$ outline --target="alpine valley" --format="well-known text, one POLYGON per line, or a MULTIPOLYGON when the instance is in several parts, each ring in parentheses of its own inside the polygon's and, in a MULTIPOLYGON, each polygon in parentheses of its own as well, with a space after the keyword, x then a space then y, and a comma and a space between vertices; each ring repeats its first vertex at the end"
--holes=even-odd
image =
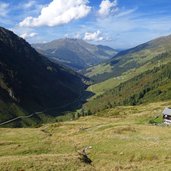
POLYGON ((171 100, 171 36, 160 37, 130 49, 124 50, 119 52, 109 47, 101 45, 93 45, 78 39, 62 39, 53 41, 49 43, 31 45, 22 38, 13 33, 13 32, 1 27, 0 30, 0 124, 2 128, 0 128, 0 170, 5 171, 21 171, 28 170, 45 171, 49 170, 60 171, 69 171, 74 170, 83 171, 123 171, 127 170, 132 171, 154 171, 158 170, 165 171, 169 171, 171 167, 171 156, 170 152, 171 144, 171 127, 166 124, 162 111, 166 108, 168 121, 171 115, 169 115, 171 100))

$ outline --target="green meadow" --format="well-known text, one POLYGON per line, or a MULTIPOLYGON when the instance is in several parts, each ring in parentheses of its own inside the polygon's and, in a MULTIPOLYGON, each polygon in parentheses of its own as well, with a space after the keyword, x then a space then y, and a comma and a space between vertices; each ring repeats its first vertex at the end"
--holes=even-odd
POLYGON ((123 170, 140 171, 157 171, 155 170, 165 171, 171 169, 171 155, 170 151, 171 147, 171 127, 163 125, 162 120, 162 112, 165 107, 170 105, 170 101, 165 102, 151 103, 147 105, 131 106, 124 107, 120 106, 100 112, 93 116, 82 117, 76 120, 67 121, 44 125, 38 128, 0 128, 0 171, 43 171, 52 170, 57 171, 70 170, 87 171, 118 171, 123 170), (89 158, 93 161, 91 165, 85 163, 80 160, 78 152, 88 146, 93 146, 88 152, 89 158))

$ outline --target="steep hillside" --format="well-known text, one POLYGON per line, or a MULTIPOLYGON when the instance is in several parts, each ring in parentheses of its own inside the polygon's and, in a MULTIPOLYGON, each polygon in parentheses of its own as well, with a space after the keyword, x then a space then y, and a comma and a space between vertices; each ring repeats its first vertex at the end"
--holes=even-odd
MULTIPOLYGON (((156 101, 171 100, 171 63, 167 63, 169 64, 162 65, 155 68, 147 71, 142 74, 135 77, 125 82, 114 88, 107 91, 103 94, 96 97, 92 100, 89 101, 85 106, 86 109, 89 110, 94 113, 100 110, 103 110, 107 108, 111 108, 120 105, 135 105, 139 104, 152 102, 156 101)), ((170 54, 170 59, 171 57, 171 52, 170 54)))
POLYGON ((33 44, 32 46, 39 52, 54 61, 59 61, 63 63, 65 65, 77 70, 84 69, 88 67, 99 63, 114 56, 117 52, 113 49, 109 47, 100 45, 92 45, 82 40, 76 39, 71 39, 67 38, 65 39, 61 39, 52 41, 52 42, 41 44, 33 44))
POLYGON ((136 47, 119 53, 110 60, 109 61, 93 67, 88 69, 85 73, 85 75, 91 78, 96 82, 101 82, 105 80, 109 79, 113 77, 117 77, 121 76, 126 73, 130 72, 136 69, 139 69, 139 74, 147 70, 148 69, 158 65, 158 63, 162 63, 162 62, 166 63, 170 61, 170 59, 166 59, 166 55, 164 54, 170 51, 171 45, 171 36, 165 36, 167 37, 162 37, 143 44, 136 47))
MULTIPOLYGON (((38 53, 24 40, 20 38, 10 31, 0 27, 0 122, 14 117, 22 114, 26 114, 35 111, 41 111, 51 107, 65 105, 72 102, 80 97, 81 94, 84 90, 85 86, 83 82, 82 77, 74 72, 59 65, 51 62, 49 60, 38 53)), ((63 108, 62 110, 67 110, 63 108)))

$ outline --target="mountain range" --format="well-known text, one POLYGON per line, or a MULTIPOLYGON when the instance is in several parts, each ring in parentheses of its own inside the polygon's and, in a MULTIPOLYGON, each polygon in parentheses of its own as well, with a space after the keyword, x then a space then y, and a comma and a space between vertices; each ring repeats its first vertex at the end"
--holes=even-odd
POLYGON ((40 123, 50 117, 56 116, 63 112, 70 110, 83 104, 84 103, 80 97, 84 95, 86 86, 85 82, 89 81, 86 76, 95 82, 90 86, 88 90, 96 95, 84 104, 82 109, 90 113, 94 113, 107 108, 112 108, 119 105, 135 105, 154 101, 169 100, 171 95, 170 87, 171 73, 171 66, 170 62, 171 54, 171 36, 162 37, 148 42, 133 48, 120 52, 111 58, 98 55, 98 59, 107 59, 99 64, 84 70, 85 77, 65 66, 78 70, 93 64, 88 63, 91 59, 97 62, 93 56, 89 56, 88 50, 85 52, 86 48, 94 52, 97 47, 104 51, 113 52, 110 48, 103 46, 99 46, 91 45, 81 40, 75 39, 63 39, 44 44, 30 45, 23 39, 14 34, 14 33, 3 28, 0 28, 0 118, 2 122, 9 119, 22 115, 27 115, 32 112, 39 111, 45 111, 42 117, 37 116, 26 121, 15 122, 13 126, 19 126, 30 125, 40 123), (73 52, 79 54, 83 53, 85 58, 82 62, 83 66, 78 67, 79 60, 75 59, 75 65, 73 61, 69 64, 60 60, 49 55, 53 52, 57 55, 67 57, 66 61, 71 59, 67 49, 69 49, 73 52), (47 109, 57 107, 56 111, 48 112, 47 109), (48 53, 47 57, 37 52, 48 53), (62 109, 58 110, 61 105, 62 109), (68 104, 72 104, 68 108, 68 104), (36 50, 32 46, 36 47, 36 50))
MULTIPOLYGON (((136 47, 123 51, 120 52, 112 58, 111 59, 100 64, 99 65, 88 68, 84 74, 92 79, 96 82, 101 82, 111 78, 112 77, 116 77, 120 76, 125 73, 131 72, 136 69, 140 69, 144 71, 144 70, 152 68, 159 63, 167 63, 170 58, 165 59, 165 55, 161 56, 162 54, 167 52, 170 51, 171 47, 171 35, 163 37, 147 42, 136 47)), ((138 72, 141 73, 141 72, 142 71, 138 72)))
POLYGON ((54 40, 54 41, 46 43, 40 44, 32 44, 32 48, 33 47, 40 53, 46 56, 51 60, 55 63, 55 61, 60 62, 66 66, 70 67, 75 70, 81 70, 91 66, 94 65, 98 64, 105 60, 112 58, 113 56, 117 54, 117 51, 107 46, 99 45, 94 45, 90 44, 83 40, 79 39, 74 39, 66 38, 64 39, 54 40))

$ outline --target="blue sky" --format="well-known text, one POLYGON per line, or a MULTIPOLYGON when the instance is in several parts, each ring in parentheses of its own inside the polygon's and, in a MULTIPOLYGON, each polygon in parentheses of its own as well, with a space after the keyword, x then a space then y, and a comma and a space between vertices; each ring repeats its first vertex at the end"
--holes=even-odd
POLYGON ((158 37, 171 34, 171 0, 88 0, 38 0, 40 1, 32 0, 0 0, 0 26, 4 27, 11 30, 31 43, 43 42, 47 42, 52 40, 66 37, 83 39, 91 43, 108 45, 114 48, 124 49, 132 47, 158 37))

